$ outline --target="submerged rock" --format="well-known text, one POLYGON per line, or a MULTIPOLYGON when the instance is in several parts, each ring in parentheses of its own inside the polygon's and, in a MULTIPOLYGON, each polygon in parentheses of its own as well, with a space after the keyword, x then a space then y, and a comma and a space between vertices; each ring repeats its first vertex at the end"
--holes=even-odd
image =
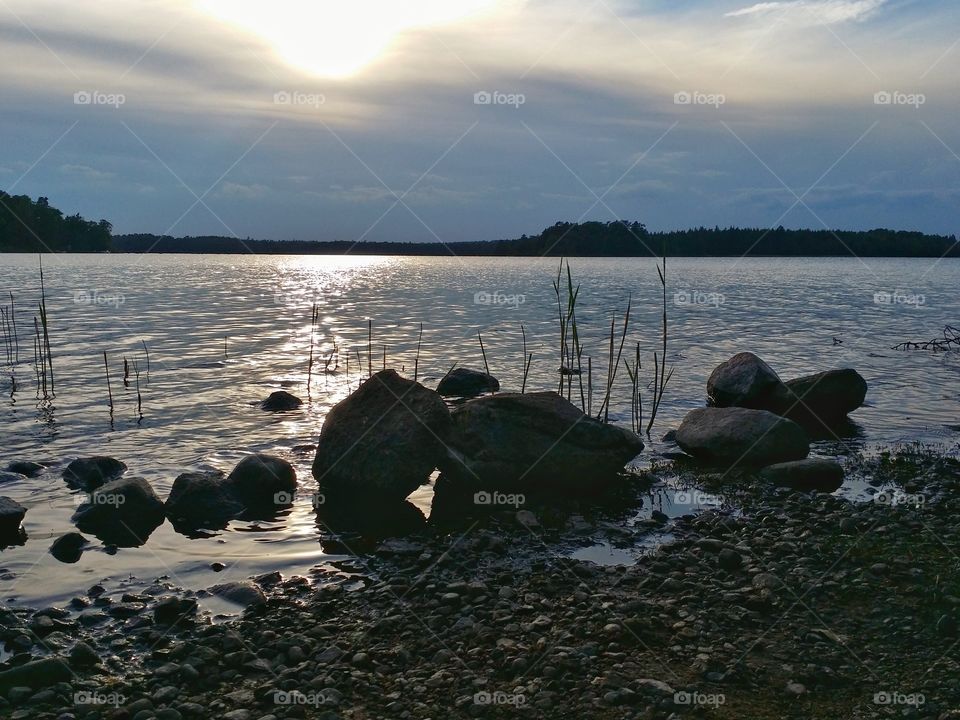
POLYGON ((456 368, 445 376, 437 386, 437 392, 441 395, 447 397, 474 397, 486 393, 499 391, 501 383, 494 377, 486 373, 465 368, 456 368))
POLYGON ((260 405, 261 409, 268 411, 289 411, 298 409, 303 405, 303 401, 294 395, 286 391, 275 391, 265 400, 260 405))
POLYGON ((74 517, 75 524, 81 532, 91 533, 104 542, 126 547, 141 545, 165 518, 163 503, 146 480, 134 477, 115 480, 102 486, 91 494, 89 501, 80 507, 74 517))
POLYGON ((806 458, 809 451, 809 442, 803 429, 792 421, 767 411, 734 407, 724 408, 702 408, 694 410, 687 414, 677 431, 677 443, 684 451, 700 460, 725 465, 766 466, 775 463, 806 458))
POLYGON ((218 529, 225 527, 230 520, 240 515, 244 511, 244 506, 235 495, 230 484, 223 473, 219 471, 204 471, 180 474, 175 480, 165 504, 165 512, 175 527, 218 529))
POLYGON ((707 381, 707 394, 711 405, 718 407, 741 407, 774 411, 781 406, 786 392, 786 387, 774 370, 756 355, 750 352, 743 352, 735 355, 715 368, 707 381))
POLYGON ((426 481, 443 457, 445 450, 444 442, 450 428, 450 414, 440 395, 416 382, 402 377, 394 370, 384 370, 373 375, 356 391, 335 406, 326 417, 320 435, 312 471, 322 491, 330 496, 376 502, 398 503, 426 481))
POLYGON ((253 454, 241 460, 228 477, 219 471, 208 471, 185 473, 177 477, 164 506, 165 512, 179 532, 200 529, 220 529, 239 516, 271 517, 281 507, 291 504, 297 485, 296 472, 291 464, 281 458, 265 454, 253 454))
POLYGON ((449 453, 442 465, 444 476, 453 484, 474 489, 526 493, 588 493, 602 488, 621 471, 645 446, 637 435, 625 429, 596 421, 553 391, 525 394, 499 394, 470 401, 451 412, 453 427, 449 444, 449 453))
POLYGON ((788 416, 807 421, 816 421, 828 425, 844 419, 847 415, 862 406, 868 389, 866 381, 855 369, 842 369, 828 371, 787 381, 786 385, 791 394, 789 407, 784 411, 788 416))
POLYGON ((102 456, 75 459, 64 470, 63 477, 70 487, 82 489, 89 492, 101 486, 122 476, 127 470, 126 464, 113 458, 102 456))
POLYGON ((10 498, 5 496, 0 496, 0 536, 9 536, 17 533, 27 510, 26 508, 10 498))
POLYGON ((43 471, 46 466, 39 463, 27 461, 14 461, 7 466, 7 470, 11 473, 19 474, 28 477, 33 477, 43 471))
POLYGON ((760 476, 764 479, 777 485, 801 491, 834 492, 843 485, 844 471, 840 464, 832 460, 821 458, 808 458, 806 459, 775 464, 761 469, 760 476))
POLYGON ((61 562, 69 564, 78 562, 88 541, 82 534, 75 532, 70 532, 60 537, 51 545, 50 550, 51 555, 61 562))
POLYGON ((253 454, 242 459, 226 479, 230 489, 237 500, 244 506, 246 511, 255 514, 272 514, 279 505, 289 505, 297 486, 296 472, 292 465, 284 459, 266 454, 253 454))

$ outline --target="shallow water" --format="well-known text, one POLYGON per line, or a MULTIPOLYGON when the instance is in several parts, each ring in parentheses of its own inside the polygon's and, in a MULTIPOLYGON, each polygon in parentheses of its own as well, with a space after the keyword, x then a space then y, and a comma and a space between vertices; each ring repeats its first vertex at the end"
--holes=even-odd
MULTIPOLYGON (((32 604, 62 600, 104 578, 165 576, 192 589, 275 569, 299 573, 325 559, 309 497, 311 454, 293 452, 295 446, 314 443, 327 410, 355 387, 367 365, 367 320, 373 319, 373 368, 387 364, 412 374, 420 324, 424 326, 418 375, 431 386, 454 364, 483 368, 477 332, 481 331, 490 368, 507 391, 520 389, 523 363, 521 324, 533 359, 527 389, 554 389, 558 364, 556 304, 552 286, 557 260, 494 258, 59 255, 43 258, 56 378, 56 398, 37 402, 31 340, 27 333, 40 295, 36 256, 0 255, 0 292, 14 291, 21 339, 20 360, 14 371, 18 390, 11 395, 11 371, 3 369, 0 462, 23 459, 54 463, 50 470, 23 487, 3 486, 2 492, 27 506, 27 544, 0 552, 0 598, 32 604), (274 452, 294 462, 304 490, 293 508, 269 522, 238 522, 209 538, 187 538, 165 523, 142 546, 108 555, 96 545, 75 565, 62 565, 46 552, 52 540, 71 529, 75 498, 60 478, 64 464, 78 455, 107 454, 127 462, 130 474, 146 477, 164 499, 178 473, 205 468, 229 469, 250 451, 274 452), (315 373, 309 394, 306 387, 312 302, 320 306, 316 355, 327 356, 336 341, 341 351, 337 374, 315 373), (310 401, 298 412, 267 415, 256 404, 281 386, 310 401), (143 418, 138 419, 135 384, 123 384, 123 357, 139 365, 143 418), (108 353, 115 410, 111 426, 102 352, 108 353), (215 560, 227 565, 219 574, 209 568, 215 560), (149 347, 149 374, 141 340, 149 347)), ((857 368, 870 384, 867 405, 856 413, 853 437, 816 444, 818 454, 832 455, 918 440, 954 448, 960 436, 960 353, 895 352, 889 348, 902 340, 929 339, 960 318, 960 260, 884 259, 671 259, 668 266, 670 333, 668 364, 676 368, 641 466, 663 447, 655 441, 689 410, 703 404, 706 377, 716 364, 744 348, 759 353, 785 378, 846 365, 857 368), (895 301, 876 303, 875 293, 888 293, 895 301)), ((633 297, 632 326, 624 356, 640 341, 645 379, 652 382, 652 354, 659 342, 660 289, 653 259, 574 259, 574 280, 582 284, 577 313, 586 354, 593 357, 595 387, 600 385, 612 309, 620 322, 629 295, 633 297)), ((627 377, 621 369, 614 392, 611 419, 629 424, 627 377)), ((428 514, 431 490, 424 487, 411 498, 428 514)), ((666 508, 671 515, 690 510, 681 505, 666 508)), ((848 485, 841 492, 857 494, 861 486, 848 485)))

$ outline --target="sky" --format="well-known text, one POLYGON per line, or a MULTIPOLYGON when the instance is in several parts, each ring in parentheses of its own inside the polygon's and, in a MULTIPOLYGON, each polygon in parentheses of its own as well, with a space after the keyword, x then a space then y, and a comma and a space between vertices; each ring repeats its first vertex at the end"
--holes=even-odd
POLYGON ((67 212, 112 221, 115 232, 314 240, 443 241, 490 240, 536 233, 558 221, 637 219, 654 231, 718 225, 860 229, 885 227, 955 235, 960 229, 960 4, 953 0, 492 0, 366 0, 336 1, 252 0, 0 0, 0 189, 41 197, 67 212))

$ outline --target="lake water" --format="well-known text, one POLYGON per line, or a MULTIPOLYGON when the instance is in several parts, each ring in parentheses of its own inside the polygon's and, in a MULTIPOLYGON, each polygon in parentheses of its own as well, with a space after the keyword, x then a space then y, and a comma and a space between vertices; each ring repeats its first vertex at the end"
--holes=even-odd
MULTIPOLYGON (((4 486, 0 491, 30 508, 24 523, 28 541, 0 552, 0 597, 12 602, 35 603, 68 598, 103 578, 169 576, 174 583, 196 588, 273 569, 300 573, 325 559, 310 502, 312 453, 294 453, 295 446, 314 443, 326 414, 366 373, 368 318, 373 322, 373 368, 382 366, 385 345, 388 365, 412 375, 420 325, 424 326, 419 365, 420 380, 432 387, 452 365, 484 367, 476 332, 481 331, 491 372, 500 378, 504 390, 520 390, 523 366, 522 325, 533 357, 527 389, 555 389, 559 362, 556 300, 552 288, 557 259, 482 258, 60 255, 44 257, 44 275, 56 380, 56 398, 38 401, 29 334, 40 293, 37 256, 0 254, 0 292, 14 291, 21 341, 19 366, 3 366, 0 461, 33 460, 56 465, 25 486, 4 486), (218 468, 229 471, 245 452, 275 452, 295 463, 305 498, 272 522, 235 522, 214 537, 189 539, 164 523, 144 546, 107 554, 97 545, 72 566, 57 562, 47 551, 52 540, 70 530, 77 499, 60 478, 64 464, 77 456, 107 454, 122 460, 165 498, 176 475, 189 470, 218 468), (312 303, 320 307, 315 353, 326 356, 336 343, 341 350, 338 374, 314 374, 311 390, 306 389, 312 303), (301 411, 279 415, 262 412, 257 403, 281 387, 309 400, 301 411), (139 364, 142 419, 138 417, 135 384, 123 385, 123 358, 139 364), (102 352, 108 352, 115 408, 111 425, 102 352), (229 566, 219 575, 209 568, 214 560, 229 566), (150 349, 149 375, 142 342, 150 349)), ((918 440, 955 448, 960 434, 960 353, 901 352, 890 349, 897 342, 937 337, 945 324, 960 324, 960 260, 896 259, 723 259, 675 259, 668 262, 669 365, 676 368, 641 466, 664 447, 655 440, 704 400, 706 379, 713 367, 737 351, 752 350, 766 359, 785 379, 829 368, 856 367, 869 383, 867 405, 854 414, 859 429, 853 438, 816 443, 816 453, 831 455, 918 440)), ((577 313, 586 355, 594 358, 595 387, 603 383, 611 312, 620 323, 629 296, 634 301, 625 357, 640 342, 645 383, 653 380, 653 351, 659 346, 661 291, 653 259, 573 259, 574 279, 582 285, 577 313)), ((620 370, 610 419, 629 425, 628 378, 620 370)), ((412 499, 429 513, 430 489, 424 487, 412 499)))

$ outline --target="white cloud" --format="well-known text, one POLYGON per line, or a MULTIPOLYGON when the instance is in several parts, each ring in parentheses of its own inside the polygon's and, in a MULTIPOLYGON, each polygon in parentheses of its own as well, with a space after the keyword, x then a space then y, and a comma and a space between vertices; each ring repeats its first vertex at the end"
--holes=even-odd
POLYGON ((787 1, 763 2, 728 13, 727 17, 737 17, 789 13, 789 18, 796 21, 826 24, 833 24, 866 19, 889 1, 887 0, 785 0, 787 1))
POLYGON ((103 181, 114 177, 114 173, 99 170, 86 165, 74 164, 63 164, 59 169, 62 174, 87 180, 96 181, 103 181))
POLYGON ((243 199, 254 199, 263 197, 269 193, 270 188, 264 185, 258 184, 253 184, 247 185, 230 182, 225 182, 218 190, 217 195, 221 197, 243 199))

